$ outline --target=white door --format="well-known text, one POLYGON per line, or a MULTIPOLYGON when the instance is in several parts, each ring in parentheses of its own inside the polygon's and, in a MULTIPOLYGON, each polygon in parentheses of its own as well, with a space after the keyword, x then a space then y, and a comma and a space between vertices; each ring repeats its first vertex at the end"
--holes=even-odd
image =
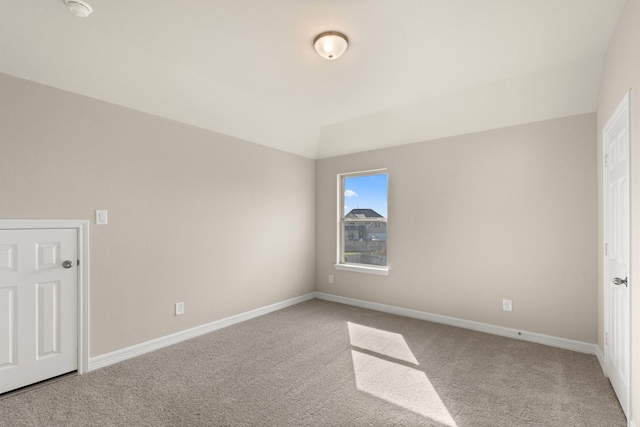
POLYGON ((629 98, 628 94, 603 129, 604 151, 604 185, 605 235, 605 354, 607 374, 627 417, 629 404, 630 316, 629 287, 631 283, 629 276, 630 242, 630 190, 629 185, 630 165, 629 98))
POLYGON ((77 229, 39 229, 35 230, 0 230, 0 394, 5 392, 76 370, 77 362, 77 229))

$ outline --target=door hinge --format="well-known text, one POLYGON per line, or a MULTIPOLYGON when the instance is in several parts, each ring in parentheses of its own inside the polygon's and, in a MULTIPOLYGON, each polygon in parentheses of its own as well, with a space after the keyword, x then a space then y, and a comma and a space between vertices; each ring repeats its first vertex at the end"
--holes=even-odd
POLYGON ((605 255, 608 255, 608 248, 609 244, 607 243, 605 243, 604 252, 605 255))
POLYGON ((604 164, 605 168, 608 167, 608 155, 605 155, 604 158, 604 164))
POLYGON ((80 264, 79 258, 77 261, 77 266, 81 265, 80 264))
POLYGON ((608 332, 605 332, 604 337, 605 345, 608 345, 608 332))

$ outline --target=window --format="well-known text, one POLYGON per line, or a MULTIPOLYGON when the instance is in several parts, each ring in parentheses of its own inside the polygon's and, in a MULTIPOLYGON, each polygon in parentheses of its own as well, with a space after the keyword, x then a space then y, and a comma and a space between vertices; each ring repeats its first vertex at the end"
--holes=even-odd
POLYGON ((339 200, 338 207, 339 211, 338 240, 338 258, 335 268, 340 269, 365 272, 384 275, 388 274, 387 261, 387 205, 388 175, 385 169, 372 171, 344 174, 338 175, 339 200))

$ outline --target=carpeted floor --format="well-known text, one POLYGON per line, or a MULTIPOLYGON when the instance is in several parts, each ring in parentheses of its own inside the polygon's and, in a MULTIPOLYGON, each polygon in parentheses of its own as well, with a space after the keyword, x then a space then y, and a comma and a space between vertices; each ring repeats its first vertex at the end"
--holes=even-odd
POLYGON ((439 427, 524 426, 626 426, 626 420, 610 386, 594 356, 319 300, 312 300, 145 355, 80 376, 71 376, 0 400, 0 426, 435 426, 439 427))

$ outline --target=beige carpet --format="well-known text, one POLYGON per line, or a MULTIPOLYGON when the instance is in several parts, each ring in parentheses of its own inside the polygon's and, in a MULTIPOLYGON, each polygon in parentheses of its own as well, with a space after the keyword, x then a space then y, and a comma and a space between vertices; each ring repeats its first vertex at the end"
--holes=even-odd
POLYGON ((81 376, 73 376, 0 400, 0 426, 435 426, 439 427, 522 426, 626 426, 626 421, 612 390, 595 357, 545 346, 318 300, 313 300, 81 376))

